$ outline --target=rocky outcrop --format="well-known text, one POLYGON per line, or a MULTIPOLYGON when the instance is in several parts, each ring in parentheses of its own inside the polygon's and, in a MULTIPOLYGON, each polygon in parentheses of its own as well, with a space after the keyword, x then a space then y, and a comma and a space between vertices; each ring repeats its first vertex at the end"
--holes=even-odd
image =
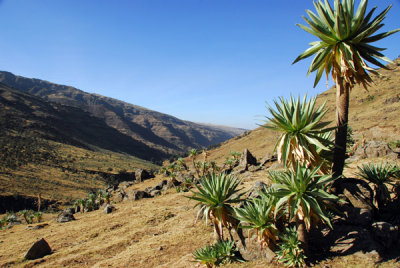
POLYGON ((63 211, 59 213, 56 219, 57 222, 62 223, 63 223, 75 220, 74 216, 72 215, 74 214, 68 211, 63 211))
POLYGON ((363 144, 359 145, 351 157, 350 160, 354 161, 356 160, 374 157, 382 157, 387 156, 393 159, 394 159, 398 158, 398 154, 394 153, 387 144, 387 143, 383 141, 379 141, 371 140, 373 141, 368 141, 363 144))
MULTIPOLYGON (((249 167, 256 166, 257 164, 257 159, 252 155, 250 151, 246 148, 241 155, 238 166, 233 169, 233 173, 236 174, 243 173, 248 170, 249 170, 249 167)), ((252 170, 255 171, 254 167, 252 170)))

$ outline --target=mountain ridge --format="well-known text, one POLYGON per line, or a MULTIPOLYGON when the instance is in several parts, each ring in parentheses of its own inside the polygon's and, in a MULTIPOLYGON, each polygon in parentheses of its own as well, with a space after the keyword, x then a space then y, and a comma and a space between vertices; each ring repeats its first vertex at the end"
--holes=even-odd
POLYGON ((74 87, 52 83, 47 81, 34 78, 28 78, 15 75, 9 72, 0 71, 0 82, 6 85, 44 99, 48 101, 57 103, 81 109, 102 120, 109 126, 117 130, 121 133, 143 143, 149 147, 160 151, 169 156, 183 154, 192 148, 204 148, 224 141, 235 136, 243 130, 233 129, 229 127, 210 126, 206 124, 198 124, 188 121, 179 119, 175 117, 112 98, 103 96, 98 94, 88 93, 74 87))

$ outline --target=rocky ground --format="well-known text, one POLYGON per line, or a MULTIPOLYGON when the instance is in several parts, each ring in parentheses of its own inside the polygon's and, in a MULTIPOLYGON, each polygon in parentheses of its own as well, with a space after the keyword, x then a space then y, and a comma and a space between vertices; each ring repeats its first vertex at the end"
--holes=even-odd
MULTIPOLYGON (((174 179, 161 175, 136 182, 124 182, 107 190, 113 195, 113 205, 89 212, 75 213, 68 209, 61 214, 45 214, 42 222, 30 225, 20 224, 0 231, 0 267, 6 267, 80 267, 84 266, 95 267, 196 267, 192 255, 193 250, 214 242, 213 228, 201 220, 195 221, 197 209, 193 208, 195 202, 185 197, 190 195, 185 184, 188 177, 194 176, 195 171, 177 173, 174 179), (51 254, 32 260, 23 259, 25 255, 34 242, 45 238, 51 250, 51 254)), ((334 230, 322 227, 311 236, 311 252, 310 265, 318 267, 399 267, 400 212, 390 212, 378 214, 372 202, 371 187, 365 182, 354 177, 356 167, 362 163, 388 161, 399 165, 398 154, 389 150, 384 153, 384 149, 368 150, 366 144, 350 160, 345 173, 350 179, 337 190, 344 202, 339 209, 344 213, 333 220, 334 230)), ((251 191, 262 183, 268 183, 266 170, 281 168, 273 156, 258 161, 247 151, 243 151, 241 160, 231 172, 241 178, 243 190, 251 191)), ((249 261, 242 264, 227 265, 227 267, 272 267, 277 266, 272 252, 260 252, 257 243, 253 242, 247 250, 241 249, 242 255, 249 261)))

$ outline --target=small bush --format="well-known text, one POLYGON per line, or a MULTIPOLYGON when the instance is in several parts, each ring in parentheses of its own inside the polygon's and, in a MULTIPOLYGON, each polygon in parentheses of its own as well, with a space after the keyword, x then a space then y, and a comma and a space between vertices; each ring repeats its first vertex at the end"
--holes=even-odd
POLYGON ((196 261, 201 263, 209 267, 218 266, 222 264, 228 264, 236 261, 240 262, 244 261, 241 256, 233 241, 229 240, 220 240, 216 244, 198 249, 194 251, 193 255, 196 261))
POLYGON ((198 262, 204 265, 206 265, 206 267, 212 267, 216 264, 217 260, 217 253, 214 247, 212 246, 206 246, 202 248, 200 248, 198 249, 193 252, 194 259, 198 262))
POLYGON ((396 177, 396 173, 398 172, 398 167, 386 163, 382 164, 373 164, 371 163, 367 165, 365 163, 362 167, 358 167, 359 172, 356 174, 361 177, 370 183, 372 183, 374 188, 375 194, 375 201, 379 209, 386 205, 387 202, 390 201, 390 194, 389 190, 385 184, 389 184, 394 185, 390 178, 396 177))
POLYGON ((305 256, 303 251, 301 247, 301 243, 297 237, 297 231, 295 227, 291 228, 287 228, 285 233, 281 234, 280 237, 281 242, 279 245, 279 249, 276 253, 278 258, 278 261, 282 263, 288 267, 305 267, 305 256))

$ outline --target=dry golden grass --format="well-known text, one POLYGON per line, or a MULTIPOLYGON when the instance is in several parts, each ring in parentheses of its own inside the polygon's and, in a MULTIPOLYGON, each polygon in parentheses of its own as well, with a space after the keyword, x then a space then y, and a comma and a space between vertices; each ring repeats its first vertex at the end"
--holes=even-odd
POLYGON ((157 166, 147 161, 125 154, 117 153, 109 151, 92 151, 77 147, 53 142, 48 142, 58 147, 57 153, 62 162, 57 164, 51 162, 47 163, 31 163, 21 166, 16 169, 6 169, 0 173, 0 185, 2 185, 0 195, 14 195, 37 196, 40 192, 43 198, 68 201, 87 196, 87 193, 92 190, 101 189, 106 187, 105 180, 101 178, 98 174, 92 174, 92 171, 97 172, 103 172, 115 174, 122 170, 133 172, 136 168, 151 169, 156 169, 157 166))
MULTIPOLYGON (((155 198, 136 201, 125 201, 115 205, 117 210, 111 214, 106 215, 100 210, 82 214, 75 214, 76 221, 65 223, 58 223, 54 221, 56 214, 45 214, 44 223, 49 224, 41 230, 26 230, 26 225, 15 226, 7 230, 0 231, 0 267, 30 267, 34 266, 43 267, 200 267, 193 261, 192 252, 196 249, 214 242, 213 228, 200 219, 196 224, 195 219, 197 209, 193 209, 195 202, 184 197, 191 193, 178 193, 173 188, 160 196, 155 198), (44 237, 53 250, 52 254, 39 260, 27 261, 22 258, 33 242, 44 237)), ((338 257, 324 261, 314 266, 319 267, 362 267, 377 267, 376 262, 378 261, 374 255, 356 254, 350 256, 338 257)), ((258 180, 267 181, 265 170, 245 175, 241 187, 247 190, 258 180)), ((262 260, 240 264, 225 265, 227 267, 281 267, 262 260)), ((156 178, 131 186, 135 189, 143 189, 155 185, 165 177, 157 176, 156 178)), ((379 267, 399 267, 395 260, 390 260, 379 265, 379 267)), ((354 172, 354 167, 345 171, 350 174, 354 172)), ((372 161, 380 161, 383 159, 372 159, 372 161)))

